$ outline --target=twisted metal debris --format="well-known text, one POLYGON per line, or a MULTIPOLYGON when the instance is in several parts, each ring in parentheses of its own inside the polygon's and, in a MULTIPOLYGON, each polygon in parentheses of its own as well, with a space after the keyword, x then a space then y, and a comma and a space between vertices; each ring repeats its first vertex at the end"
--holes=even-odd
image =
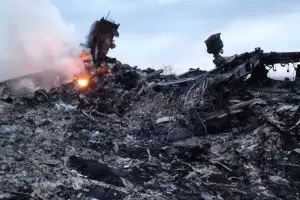
MULTIPOLYGON (((3 85, 6 89, 5 95, 1 92, 0 111, 2 116, 0 123, 0 199, 138 199, 203 199, 207 200, 214 199, 290 199, 295 200, 299 198, 300 150, 299 142, 300 124, 300 100, 299 79, 292 81, 276 81, 264 76, 257 79, 255 69, 262 69, 254 64, 248 72, 247 65, 263 61, 259 55, 265 55, 255 51, 249 54, 242 54, 210 71, 192 70, 182 75, 162 75, 162 70, 147 69, 143 70, 116 62, 110 69, 113 76, 103 76, 86 94, 76 90, 73 83, 64 84, 47 91, 39 90, 31 95, 16 95, 7 88, 9 84, 3 85), (250 79, 243 79, 248 74, 255 75, 250 79), (238 75, 237 71, 245 72, 238 75)), ((286 54, 275 54, 285 58, 286 54)), ((276 61, 282 61, 275 56, 276 61)))

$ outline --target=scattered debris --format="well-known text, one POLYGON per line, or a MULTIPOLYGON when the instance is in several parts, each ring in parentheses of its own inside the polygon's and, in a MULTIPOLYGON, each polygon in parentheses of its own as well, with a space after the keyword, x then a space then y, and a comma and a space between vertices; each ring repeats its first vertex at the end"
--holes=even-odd
MULTIPOLYGON (((299 141, 300 135, 299 78, 292 82, 287 86, 284 81, 274 81, 265 76, 265 65, 294 63, 300 61, 300 52, 282 53, 264 53, 259 48, 252 52, 225 58, 220 55, 223 51, 223 44, 218 33, 206 40, 208 51, 214 55, 216 68, 210 71, 194 69, 178 76, 162 74, 163 70, 141 69, 117 62, 107 65, 107 72, 94 75, 97 79, 93 84, 85 84, 86 90, 77 89, 75 81, 46 90, 36 89, 30 97, 23 95, 15 95, 6 82, 1 84, 1 92, 0 111, 2 115, 0 127, 0 199, 148 199, 258 199, 299 199, 300 166, 299 141), (251 79, 245 79, 246 75, 251 75, 251 79)), ((96 42, 88 46, 95 45, 92 52, 94 67, 108 50, 96 42), (99 49, 105 49, 102 53, 99 58, 99 49)), ((118 25, 111 23, 108 33, 111 42, 114 35, 118 36, 117 30, 118 25)), ((109 23, 102 18, 96 25, 109 23)), ((94 27, 89 42, 99 35, 94 35, 94 27)))
POLYGON ((175 117, 170 116, 168 117, 163 117, 156 120, 156 124, 158 124, 167 122, 176 121, 175 117))

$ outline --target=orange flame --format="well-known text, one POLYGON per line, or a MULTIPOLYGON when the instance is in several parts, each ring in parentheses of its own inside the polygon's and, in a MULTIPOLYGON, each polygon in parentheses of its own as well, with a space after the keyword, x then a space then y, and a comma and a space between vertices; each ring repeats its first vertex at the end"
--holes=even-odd
POLYGON ((82 88, 87 87, 89 84, 89 80, 87 79, 78 79, 77 82, 78 86, 82 88))
POLYGON ((75 79, 76 82, 78 87, 80 88, 84 88, 88 87, 90 83, 90 79, 89 75, 85 74, 80 74, 76 76, 75 79))

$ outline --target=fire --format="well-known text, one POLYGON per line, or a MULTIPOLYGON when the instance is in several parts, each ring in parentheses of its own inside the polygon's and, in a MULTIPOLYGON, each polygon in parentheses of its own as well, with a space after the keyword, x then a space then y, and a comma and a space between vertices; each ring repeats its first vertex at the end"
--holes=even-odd
POLYGON ((83 79, 78 79, 77 82, 78 86, 82 88, 87 87, 89 83, 89 80, 87 79, 81 78, 83 79))
POLYGON ((75 80, 76 85, 80 88, 87 88, 89 86, 90 82, 90 77, 89 75, 84 73, 85 74, 80 74, 78 75, 74 78, 75 80))

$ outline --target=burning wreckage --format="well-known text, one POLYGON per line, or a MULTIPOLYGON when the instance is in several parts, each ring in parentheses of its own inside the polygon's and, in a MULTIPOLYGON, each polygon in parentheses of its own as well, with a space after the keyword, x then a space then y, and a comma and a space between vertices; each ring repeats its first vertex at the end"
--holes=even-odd
MULTIPOLYGON (((300 89, 300 67, 295 67, 297 75, 295 80, 276 81, 267 77, 268 70, 275 69, 276 64, 286 65, 300 62, 300 52, 280 53, 264 53, 259 47, 252 52, 222 58, 223 44, 219 34, 213 35, 206 40, 207 52, 213 54, 216 67, 210 71, 191 69, 182 75, 162 75, 163 70, 146 69, 142 70, 119 62, 106 56, 109 49, 114 47, 113 38, 118 35, 118 25, 103 18, 93 25, 86 45, 91 51, 80 55, 86 66, 85 72, 76 76, 72 82, 48 90, 37 90, 33 95, 15 94, 8 85, 17 80, 10 80, 2 83, 0 111, 2 115, 0 129, 0 199, 156 199, 219 199, 299 199, 300 177, 300 89)), ((37 74, 30 77, 42 85, 43 81, 37 74)))

